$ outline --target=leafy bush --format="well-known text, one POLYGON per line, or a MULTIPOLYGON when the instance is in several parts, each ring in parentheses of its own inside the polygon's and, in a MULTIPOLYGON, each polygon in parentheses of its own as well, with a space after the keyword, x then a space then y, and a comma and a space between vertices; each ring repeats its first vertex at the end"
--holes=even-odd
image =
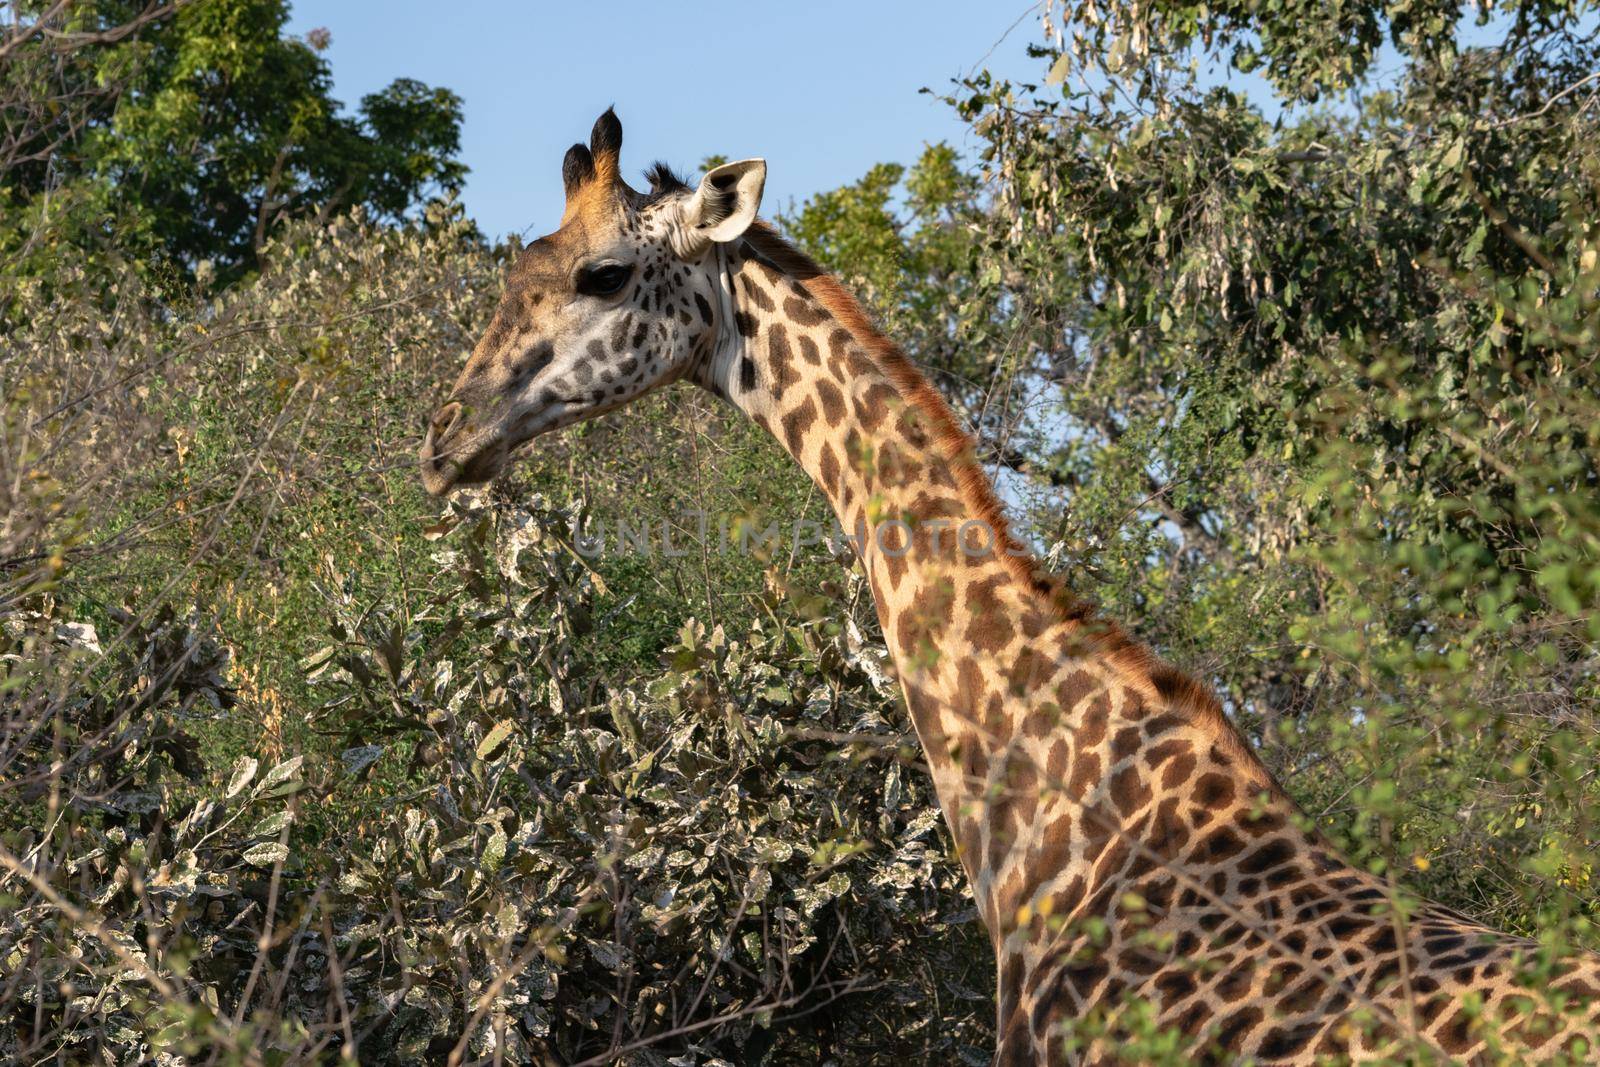
MULTIPOLYGON (((768 594, 701 603, 724 621, 707 627, 685 605, 669 630, 652 620, 662 562, 576 554, 581 504, 515 493, 438 513, 415 488, 409 427, 486 312, 496 260, 440 216, 430 228, 394 232, 357 221, 289 232, 253 283, 192 307, 154 311, 127 276, 129 319, 116 333, 99 329, 92 298, 64 304, 33 288, 39 314, 7 341, 9 445, 23 478, 8 530, 6 690, 24 697, 5 737, 5 891, 16 906, 0 934, 12 1055, 127 1058, 357 1055, 374 1062, 481 1056, 754 1062, 799 1055, 983 1060, 991 1013, 985 944, 885 674, 860 575, 834 587, 852 613, 816 612, 805 564, 727 557, 768 594), (38 441, 64 396, 71 414, 38 441)), ((649 412, 620 450, 647 454, 664 484, 660 514, 681 505, 671 421, 649 412)), ((737 457, 730 484, 768 483, 774 455, 737 457)), ((565 478, 555 452, 530 465, 530 480, 565 478)), ((766 506, 788 506, 782 485, 765 493, 766 506)))
MULTIPOLYGON (((476 511, 441 545, 441 573, 467 591, 407 616, 363 606, 331 572, 326 587, 335 641, 305 663, 325 699, 316 717, 353 741, 337 761, 295 758, 265 770, 249 755, 206 781, 178 724, 234 706, 215 650, 186 621, 168 617, 137 634, 138 661, 113 664, 101 696, 61 708, 53 741, 75 751, 70 771, 47 774, 50 829, 12 839, 13 869, 36 894, 6 928, 7 970, 29 976, 14 1005, 34 1019, 10 1050, 133 1055, 257 1048, 304 1054, 343 1040, 364 1059, 401 1062, 458 1051, 528 1061, 547 1048, 570 1060, 632 1052, 632 1062, 661 1062, 661 1047, 741 1059, 771 1045, 800 1018, 826 1013, 832 1024, 807 1039, 857 1050, 978 1057, 988 997, 969 987, 962 1010, 935 1021, 927 1002, 984 942, 924 784, 901 765, 915 742, 884 720, 892 702, 872 652, 835 623, 772 624, 737 642, 690 619, 657 678, 586 705, 573 699, 573 642, 590 635, 595 580, 570 547, 572 512, 476 511), (402 763, 408 780, 350 824, 319 818, 316 810, 349 806, 358 783, 402 763), (868 1016, 847 1009, 870 991, 877 1010, 868 1016), (171 769, 204 782, 187 791, 171 769)), ((28 661, 28 640, 62 640, 36 625, 15 658, 28 661)))

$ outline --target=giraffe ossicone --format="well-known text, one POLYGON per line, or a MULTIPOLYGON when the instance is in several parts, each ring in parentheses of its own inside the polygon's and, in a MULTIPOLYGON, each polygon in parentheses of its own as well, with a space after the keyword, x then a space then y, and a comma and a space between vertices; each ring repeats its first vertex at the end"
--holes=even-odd
POLYGON ((1206 690, 1079 604, 1020 548, 967 437, 940 396, 834 279, 757 219, 766 165, 757 159, 714 168, 692 189, 658 164, 644 193, 621 179, 622 126, 609 110, 562 162, 566 201, 560 229, 523 249, 509 270, 501 303, 446 402, 431 420, 422 452, 422 480, 431 493, 494 478, 524 441, 617 408, 654 389, 685 378, 726 399, 774 436, 825 493, 844 528, 881 527, 859 550, 887 641, 947 822, 997 957, 997 1064, 1100 1062, 1115 1054, 1109 1043, 1068 1041, 1072 1022, 1140 999, 1197 1049, 1263 1063, 1302 1064, 1332 1059, 1468 1060, 1507 1047, 1528 1059, 1600 1057, 1600 956, 1568 960, 1534 989, 1523 973, 1536 954, 1535 943, 1497 933, 1346 862, 1314 831, 1206 690), (949 535, 964 524, 980 524, 993 540, 986 553, 949 535))

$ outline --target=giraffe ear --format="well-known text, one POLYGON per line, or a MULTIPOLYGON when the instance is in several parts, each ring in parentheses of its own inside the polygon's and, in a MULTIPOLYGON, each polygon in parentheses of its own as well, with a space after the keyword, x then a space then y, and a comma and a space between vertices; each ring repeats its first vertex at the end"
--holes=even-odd
POLYGON ((753 159, 721 165, 707 172, 696 189, 684 202, 673 236, 674 249, 685 259, 698 258, 711 244, 732 241, 743 235, 756 217, 760 204, 766 172, 765 160, 753 159))

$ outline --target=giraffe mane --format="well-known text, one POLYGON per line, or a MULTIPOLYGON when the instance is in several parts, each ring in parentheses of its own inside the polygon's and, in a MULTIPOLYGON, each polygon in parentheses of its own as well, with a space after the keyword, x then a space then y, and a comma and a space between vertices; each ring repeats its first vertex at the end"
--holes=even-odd
POLYGON ((1114 621, 1099 614, 1096 603, 1075 594, 1061 577, 1046 570, 1014 535, 994 485, 978 460, 975 441, 961 424, 942 395, 898 345, 879 331, 857 299, 829 272, 760 219, 747 230, 743 239, 765 260, 807 290, 864 347, 909 405, 919 411, 933 430, 938 450, 946 459, 967 507, 994 532, 996 549, 1006 569, 1029 591, 1045 601, 1056 618, 1076 624, 1135 687, 1159 698, 1168 707, 1210 727, 1213 736, 1230 755, 1258 768, 1264 785, 1274 795, 1287 800, 1287 794, 1258 757, 1207 686, 1163 660, 1114 621))
POLYGON ((650 186, 649 198, 653 200, 681 191, 687 191, 689 187, 686 181, 680 176, 664 161, 657 160, 645 173, 650 186))

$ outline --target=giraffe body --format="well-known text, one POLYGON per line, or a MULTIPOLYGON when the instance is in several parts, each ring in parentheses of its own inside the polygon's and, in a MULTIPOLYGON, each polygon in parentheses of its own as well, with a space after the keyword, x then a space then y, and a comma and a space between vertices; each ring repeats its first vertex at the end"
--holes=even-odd
POLYGON ((608 111, 590 141, 567 154, 568 207, 560 230, 522 253, 494 321, 429 430, 422 470, 430 491, 493 477, 521 441, 605 411, 681 377, 724 397, 774 436, 826 494, 845 530, 855 532, 880 619, 947 823, 997 955, 999 1065, 1109 1060, 1115 1043, 1069 1041, 1067 1024, 1139 999, 1201 1052, 1282 1064, 1400 1057, 1469 1059, 1508 1045, 1537 1060, 1600 1049, 1600 1000, 1562 1013, 1561 999, 1600 998, 1600 958, 1567 963, 1540 991, 1519 987, 1518 972, 1535 948, 1428 902, 1399 903, 1398 888, 1346 863, 1313 831, 1205 690, 1075 603, 1019 550, 965 435, 939 397, 836 282, 753 217, 765 168, 755 160, 715 169, 692 191, 659 169, 651 195, 634 192, 616 176, 622 130, 608 111), (1482 998, 1481 1019, 1461 1003, 1467 992, 1482 998))

